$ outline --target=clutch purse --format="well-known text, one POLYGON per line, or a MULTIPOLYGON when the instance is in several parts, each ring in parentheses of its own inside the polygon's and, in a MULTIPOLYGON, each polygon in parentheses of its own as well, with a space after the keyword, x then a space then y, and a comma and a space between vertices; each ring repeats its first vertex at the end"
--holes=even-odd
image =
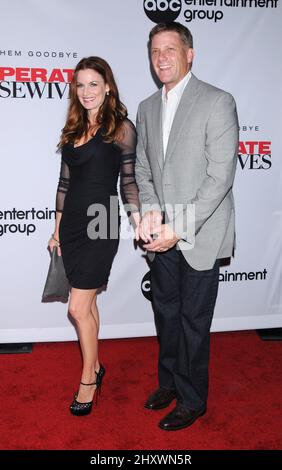
POLYGON ((56 301, 67 302, 69 297, 70 286, 65 271, 63 263, 62 256, 58 256, 57 247, 54 247, 51 253, 50 252, 51 258, 49 268, 45 285, 42 296, 42 302, 51 302, 56 301))

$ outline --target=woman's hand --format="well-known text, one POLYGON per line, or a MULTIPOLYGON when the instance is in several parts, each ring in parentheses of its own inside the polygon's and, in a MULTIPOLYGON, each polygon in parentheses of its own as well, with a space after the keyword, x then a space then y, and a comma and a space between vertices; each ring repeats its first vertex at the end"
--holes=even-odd
POLYGON ((61 256, 61 250, 59 240, 53 233, 48 243, 48 248, 52 254, 54 247, 57 247, 58 256, 61 256))
POLYGON ((163 218, 161 212, 153 210, 149 211, 147 211, 143 216, 139 226, 139 236, 144 242, 148 243, 152 243, 153 241, 153 236, 157 230, 161 227, 163 218))
POLYGON ((133 224, 134 228, 135 236, 136 241, 140 240, 139 229, 141 218, 139 212, 133 212, 131 215, 131 216, 133 220, 133 224))

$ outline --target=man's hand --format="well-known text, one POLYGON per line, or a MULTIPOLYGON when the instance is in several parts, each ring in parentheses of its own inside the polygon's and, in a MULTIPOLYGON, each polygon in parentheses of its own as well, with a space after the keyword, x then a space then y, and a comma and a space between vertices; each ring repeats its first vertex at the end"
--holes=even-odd
POLYGON ((174 246, 180 238, 172 229, 168 224, 163 224, 154 229, 154 236, 155 240, 144 246, 148 251, 161 252, 167 251, 174 246))
POLYGON ((151 210, 153 211, 150 211, 146 212, 142 218, 139 228, 139 235, 142 240, 149 243, 153 242, 152 234, 156 234, 156 229, 160 227, 162 223, 162 216, 161 212, 151 210))

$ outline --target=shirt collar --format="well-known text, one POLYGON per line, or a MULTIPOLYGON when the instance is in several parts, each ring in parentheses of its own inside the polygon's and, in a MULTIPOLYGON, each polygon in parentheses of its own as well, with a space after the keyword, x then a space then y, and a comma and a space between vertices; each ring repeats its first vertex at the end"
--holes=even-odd
POLYGON ((178 84, 169 91, 166 96, 165 86, 163 84, 162 91, 162 99, 163 101, 167 101, 167 99, 170 95, 174 94, 176 95, 178 99, 180 99, 186 86, 188 82, 191 77, 191 71, 189 71, 178 84))

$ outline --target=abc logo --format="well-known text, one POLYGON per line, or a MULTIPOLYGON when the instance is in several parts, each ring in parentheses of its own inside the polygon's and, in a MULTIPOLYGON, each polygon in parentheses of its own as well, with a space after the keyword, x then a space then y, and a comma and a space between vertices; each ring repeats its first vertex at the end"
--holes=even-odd
POLYGON ((150 270, 143 278, 142 280, 141 287, 142 292, 145 298, 150 301, 152 300, 151 295, 151 285, 150 270))
POLYGON ((144 10, 146 14, 150 20, 156 23, 163 22, 169 22, 173 21, 178 17, 181 10, 181 0, 144 0, 144 10))

